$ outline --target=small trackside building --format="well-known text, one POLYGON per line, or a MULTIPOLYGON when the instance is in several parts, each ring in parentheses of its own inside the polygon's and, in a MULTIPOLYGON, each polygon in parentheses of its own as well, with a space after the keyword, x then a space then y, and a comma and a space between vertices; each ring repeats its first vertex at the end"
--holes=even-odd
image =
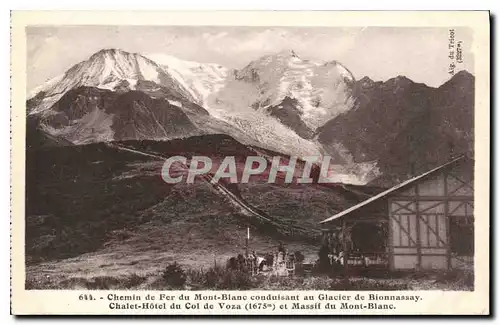
POLYGON ((447 270, 472 267, 474 254, 474 160, 466 157, 462 156, 382 192, 352 207, 322 221, 323 243, 328 246, 333 254, 342 250, 341 259, 345 268, 362 265, 366 267, 375 266, 397 270, 423 270, 436 269, 447 270))

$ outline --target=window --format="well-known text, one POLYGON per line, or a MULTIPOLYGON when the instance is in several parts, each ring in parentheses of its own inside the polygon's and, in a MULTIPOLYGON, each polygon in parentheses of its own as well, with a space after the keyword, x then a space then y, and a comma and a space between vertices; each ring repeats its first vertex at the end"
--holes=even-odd
POLYGON ((387 224, 375 223, 367 223, 361 222, 353 226, 351 230, 351 238, 353 246, 352 248, 354 251, 358 250, 362 252, 384 252, 386 249, 386 240, 388 236, 388 229, 387 224))

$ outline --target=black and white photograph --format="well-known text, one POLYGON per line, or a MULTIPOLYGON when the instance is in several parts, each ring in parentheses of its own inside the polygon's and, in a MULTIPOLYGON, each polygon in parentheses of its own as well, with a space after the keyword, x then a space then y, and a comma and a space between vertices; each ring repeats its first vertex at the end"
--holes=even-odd
POLYGON ((90 293, 79 300, 105 300, 110 310, 131 308, 127 300, 141 300, 133 291, 156 292, 168 300, 168 291, 205 292, 201 300, 238 300, 254 290, 263 304, 275 298, 294 302, 293 310, 329 309, 390 310, 397 299, 417 303, 423 298, 413 292, 474 292, 477 288, 477 253, 490 247, 477 247, 478 217, 487 222, 489 215, 477 215, 475 204, 477 190, 477 163, 477 94, 478 53, 477 32, 466 24, 443 26, 349 26, 131 25, 123 24, 26 25, 25 61, 24 216, 24 290, 33 292, 74 290, 90 293), (368 305, 349 299, 329 308, 328 300, 341 300, 349 291, 370 292, 368 305), (299 290, 321 292, 316 301, 292 301, 299 290), (119 292, 100 296, 92 293, 104 290, 119 292))

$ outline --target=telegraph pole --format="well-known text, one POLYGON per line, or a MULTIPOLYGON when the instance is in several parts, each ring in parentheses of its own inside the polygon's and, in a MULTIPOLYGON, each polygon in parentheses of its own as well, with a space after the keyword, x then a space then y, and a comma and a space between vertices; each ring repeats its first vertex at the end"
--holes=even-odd
POLYGON ((250 256, 249 255, 249 247, 250 231, 248 226, 247 228, 246 244, 246 257, 250 256))

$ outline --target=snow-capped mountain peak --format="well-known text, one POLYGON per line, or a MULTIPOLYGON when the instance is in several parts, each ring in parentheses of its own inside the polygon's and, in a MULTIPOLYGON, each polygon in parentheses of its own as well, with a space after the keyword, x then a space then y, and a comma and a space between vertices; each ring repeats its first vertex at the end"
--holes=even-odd
POLYGON ((234 73, 234 81, 228 81, 227 86, 217 96, 215 103, 218 107, 228 106, 233 107, 247 105, 259 110, 266 110, 270 107, 279 107, 285 98, 296 100, 298 113, 310 129, 314 130, 335 116, 351 108, 351 93, 355 78, 342 64, 336 61, 325 62, 303 59, 293 50, 287 50, 264 56, 251 62, 244 68, 234 73))
POLYGON ((72 67, 61 77, 54 78, 45 84, 36 89, 36 93, 32 92, 33 96, 43 93, 43 99, 32 109, 31 113, 36 113, 47 109, 59 99, 65 93, 71 89, 83 86, 95 87, 103 89, 115 90, 118 87, 125 87, 132 90, 134 89, 138 81, 150 81, 160 86, 165 87, 182 97, 194 101, 194 99, 186 88, 173 77, 168 74, 165 70, 152 60, 146 57, 136 53, 131 53, 117 49, 103 49, 91 55, 89 59, 81 62, 72 67))
POLYGON ((285 49, 280 51, 269 55, 270 56, 274 56, 284 58, 290 58, 288 59, 295 58, 300 59, 299 55, 292 49, 285 49))
POLYGON ((219 64, 213 63, 202 63, 180 59, 174 56, 160 53, 148 54, 147 57, 158 63, 165 71, 171 75, 187 89, 196 102, 203 106, 208 106, 208 98, 212 93, 216 93, 224 86, 228 73, 229 69, 219 64))
POLYGON ((111 89, 116 81, 129 79, 135 81, 141 79, 159 82, 159 70, 155 63, 138 54, 134 54, 116 49, 103 49, 93 54, 90 58, 75 65, 68 70, 63 76, 59 82, 47 84, 39 90, 44 92, 49 96, 64 92, 72 88, 80 86, 91 86, 111 89))
POLYGON ((116 49, 103 49, 91 55, 88 59, 76 64, 63 74, 34 89, 27 103, 29 114, 38 121, 41 128, 47 132, 79 144, 100 141, 108 141, 128 139, 167 139, 198 134, 225 133, 232 136, 242 143, 254 145, 300 157, 315 156, 338 150, 324 147, 315 137, 318 127, 340 113, 349 110, 352 106, 351 93, 354 77, 343 65, 336 61, 322 62, 302 58, 293 50, 287 50, 257 58, 240 70, 230 69, 216 63, 202 63, 184 60, 165 54, 152 54, 144 55, 116 49))

